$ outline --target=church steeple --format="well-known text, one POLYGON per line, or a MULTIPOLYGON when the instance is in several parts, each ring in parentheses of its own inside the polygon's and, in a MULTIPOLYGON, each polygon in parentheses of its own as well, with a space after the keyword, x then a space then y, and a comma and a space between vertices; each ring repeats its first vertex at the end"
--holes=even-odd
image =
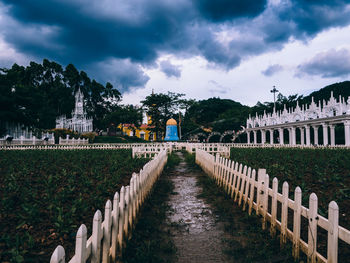
POLYGON ((84 115, 84 98, 83 94, 79 88, 75 95, 75 109, 73 113, 73 115, 84 115))

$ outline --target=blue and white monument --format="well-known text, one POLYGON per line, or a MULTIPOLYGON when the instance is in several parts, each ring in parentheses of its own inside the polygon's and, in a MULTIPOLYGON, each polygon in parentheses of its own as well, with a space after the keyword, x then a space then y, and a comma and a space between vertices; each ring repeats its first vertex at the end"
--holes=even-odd
POLYGON ((164 141, 177 141, 179 140, 177 127, 177 123, 175 119, 169 119, 166 124, 166 135, 164 139, 164 141))

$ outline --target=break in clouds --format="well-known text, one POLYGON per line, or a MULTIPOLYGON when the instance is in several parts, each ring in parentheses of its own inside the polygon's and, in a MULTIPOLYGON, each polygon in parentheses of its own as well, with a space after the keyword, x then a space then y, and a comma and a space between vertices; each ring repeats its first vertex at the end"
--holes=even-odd
MULTIPOLYGON (((95 78, 113 82, 124 92, 133 87, 143 87, 149 79, 141 68, 157 67, 157 59, 166 53, 181 57, 201 56, 221 70, 231 70, 249 57, 280 49, 292 39, 307 41, 315 36, 320 32, 333 27, 342 27, 348 25, 350 20, 350 8, 345 0, 314 1, 300 0, 245 0, 177 0, 102 0, 31 0, 3 0, 0 4, 0 38, 22 55, 39 60, 46 58, 65 64, 72 63, 82 70, 91 71, 95 78), (225 34, 233 37, 224 39, 225 34)), ((320 61, 315 60, 299 67, 307 74, 318 74, 325 77, 337 75, 336 71, 342 72, 342 68, 332 71, 320 65, 320 61)), ((182 69, 175 66, 169 61, 160 63, 159 68, 169 77, 180 78, 182 69)), ((263 73, 268 76, 275 72, 277 68, 263 73)), ((335 59, 342 59, 338 55, 335 59)), ((16 62, 15 56, 12 62, 16 62)))

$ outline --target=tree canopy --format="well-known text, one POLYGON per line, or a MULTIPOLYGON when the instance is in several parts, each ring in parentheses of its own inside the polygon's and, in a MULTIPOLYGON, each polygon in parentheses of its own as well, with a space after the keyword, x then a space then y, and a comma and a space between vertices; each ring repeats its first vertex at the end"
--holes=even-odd
POLYGON ((74 107, 74 94, 80 88, 84 95, 85 103, 85 107, 89 116, 93 117, 95 128, 99 128, 102 124, 101 122, 105 115, 113 111, 117 105, 121 98, 120 92, 109 83, 104 86, 95 80, 91 80, 84 71, 78 71, 72 63, 65 68, 55 62, 44 59, 42 64, 32 62, 26 67, 15 64, 9 69, 5 68, 0 69, 0 121, 14 122, 43 129, 47 129, 55 127, 55 120, 57 116, 64 114, 69 117, 74 107))

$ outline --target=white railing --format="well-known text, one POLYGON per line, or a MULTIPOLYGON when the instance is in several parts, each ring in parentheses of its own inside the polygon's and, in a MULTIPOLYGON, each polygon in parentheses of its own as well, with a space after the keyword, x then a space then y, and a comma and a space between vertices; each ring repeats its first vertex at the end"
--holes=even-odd
MULTIPOLYGON (((92 234, 88 239, 87 228, 83 223, 77 232, 75 250, 75 255, 68 261, 69 263, 98 262, 115 262, 121 257, 122 251, 125 246, 125 242, 129 237, 137 219, 137 215, 141 206, 161 173, 167 161, 167 151, 162 151, 152 160, 145 165, 139 174, 134 173, 130 181, 130 185, 121 188, 120 193, 116 192, 114 196, 113 203, 109 200, 106 202, 104 215, 104 219, 102 222, 102 213, 97 209, 93 219, 92 234)), ((51 257, 50 263, 65 263, 65 252, 63 246, 58 246, 55 250, 51 257)))
POLYGON ((40 139, 33 136, 30 138, 25 138, 22 136, 19 138, 12 139, 11 141, 10 141, 6 139, 0 139, 0 146, 22 145, 50 145, 55 144, 54 137, 52 136, 51 138, 47 137, 46 137, 47 139, 40 138, 42 139, 40 139))
POLYGON ((345 148, 349 149, 350 147, 350 146, 342 145, 333 145, 335 146, 328 145, 324 146, 324 145, 300 145, 282 144, 284 145, 278 144, 271 144, 265 143, 267 144, 263 144, 257 143, 259 144, 247 143, 234 143, 230 145, 230 147, 241 148, 290 148, 309 149, 321 149, 319 148, 326 149, 334 149, 345 148))
POLYGON ((309 262, 313 263, 318 262, 323 262, 334 263, 338 262, 338 241, 339 239, 350 245, 350 231, 338 225, 339 215, 339 209, 337 203, 333 201, 329 202, 328 215, 328 219, 318 214, 318 199, 315 193, 312 193, 309 198, 309 208, 302 206, 302 192, 300 187, 295 187, 294 200, 288 198, 289 190, 289 186, 287 182, 283 182, 282 193, 278 193, 278 181, 275 177, 272 182, 272 188, 269 187, 269 177, 265 169, 259 169, 256 181, 256 170, 225 158, 211 155, 200 149, 196 149, 196 163, 201 166, 206 173, 213 178, 218 185, 224 189, 239 206, 242 206, 244 212, 248 207, 248 213, 251 214, 253 208, 257 215, 262 215, 262 228, 266 229, 268 220, 270 223, 270 232, 272 236, 276 236, 276 230, 281 232, 280 238, 282 244, 287 242, 287 238, 293 242, 293 255, 295 259, 299 259, 300 250, 306 254, 309 262), (328 234, 327 247, 327 257, 321 255, 317 250, 317 227, 323 228, 328 234), (307 219, 308 223, 308 241, 303 240, 300 235, 301 229, 301 216, 307 219), (293 210, 293 229, 288 229, 288 209, 293 210), (279 222, 277 212, 278 202, 281 206, 280 220, 279 222), (271 199, 271 207, 269 207, 269 196, 271 199))
POLYGON ((217 154, 217 153, 226 157, 230 157, 230 145, 232 144, 228 145, 219 143, 187 143, 186 146, 186 151, 190 153, 195 153, 197 149, 200 149, 212 154, 217 154))
POLYGON ((85 138, 81 139, 82 138, 74 139, 76 138, 69 139, 68 135, 67 138, 63 138, 59 137, 59 144, 62 145, 75 145, 88 144, 89 142, 89 140, 85 138))
POLYGON ((168 153, 171 153, 172 151, 172 146, 170 145, 166 145, 158 144, 160 145, 153 146, 149 146, 133 147, 132 150, 132 156, 133 158, 137 157, 152 158, 158 155, 160 152, 165 151, 168 153))

